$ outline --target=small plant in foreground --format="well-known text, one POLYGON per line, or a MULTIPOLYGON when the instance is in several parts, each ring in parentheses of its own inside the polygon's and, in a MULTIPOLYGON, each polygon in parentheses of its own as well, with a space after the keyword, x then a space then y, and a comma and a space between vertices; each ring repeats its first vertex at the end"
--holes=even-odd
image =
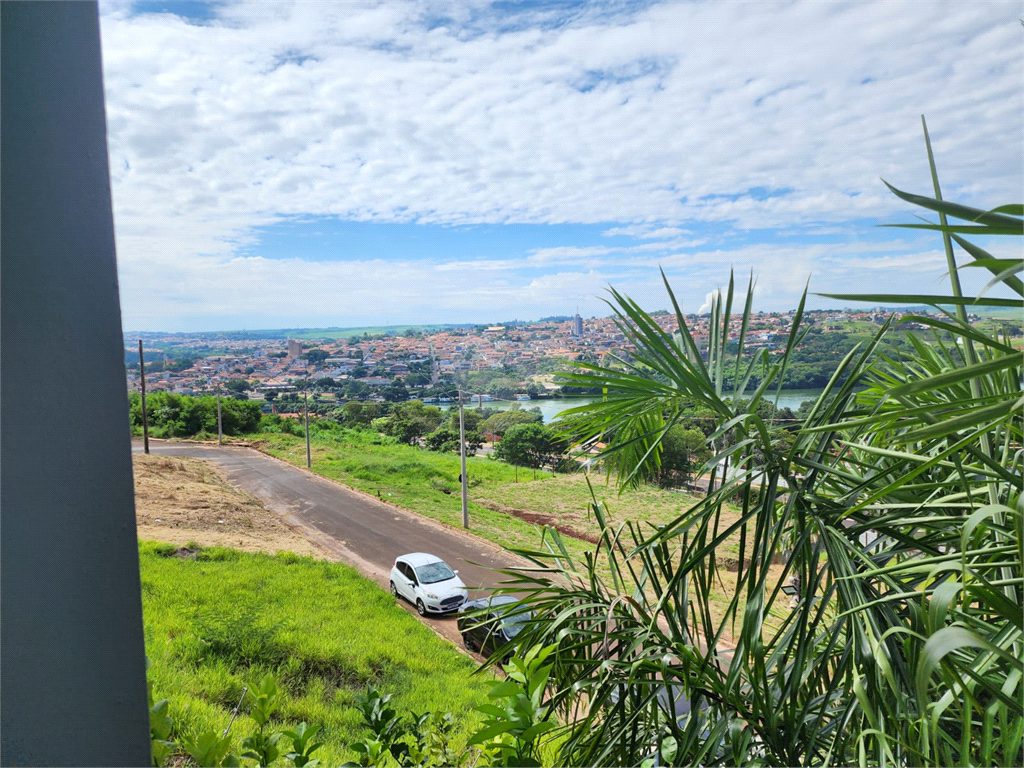
POLYGON ((366 727, 373 733, 363 740, 349 745, 357 754, 359 762, 345 764, 353 768, 365 768, 389 765, 389 759, 401 766, 540 766, 540 736, 556 727, 550 707, 544 701, 551 665, 544 662, 555 648, 535 646, 522 657, 515 655, 504 668, 508 679, 495 685, 487 696, 496 703, 483 705, 477 709, 488 716, 461 752, 453 749, 449 740, 456 721, 450 713, 427 712, 404 721, 390 705, 391 694, 382 695, 372 685, 357 699, 366 727))
MULTIPOLYGON (((147 680, 151 745, 151 757, 152 765, 157 766, 162 765, 164 759, 170 755, 177 745, 170 737, 173 726, 173 720, 168 716, 169 704, 169 699, 163 699, 154 703, 152 682, 147 680)), ((147 657, 146 664, 148 670, 151 663, 147 657)))
POLYGON ((319 760, 311 758, 312 753, 324 745, 314 740, 317 734, 322 728, 318 725, 308 725, 302 721, 295 729, 285 731, 283 735, 287 736, 292 742, 292 749, 285 755, 296 768, 316 768, 319 764, 319 760))
POLYGON ((470 745, 479 744, 488 746, 493 753, 492 766, 540 766, 540 737, 557 725, 551 719, 551 708, 543 703, 552 665, 544 662, 555 649, 554 644, 546 647, 534 646, 521 658, 515 655, 505 667, 508 679, 492 688, 488 696, 501 704, 484 704, 477 709, 489 716, 480 729, 469 741, 470 745))
POLYGON ((279 695, 276 683, 272 675, 268 674, 261 680, 250 715, 259 727, 259 732, 242 740, 243 757, 255 760, 259 766, 268 766, 281 754, 278 744, 283 734, 279 732, 266 733, 266 726, 270 718, 278 706, 279 695))
MULTIPOLYGON (((261 679, 250 714, 259 729, 256 733, 243 739, 241 758, 237 754, 227 728, 223 731, 211 730, 181 737, 180 746, 200 768, 238 767, 241 759, 255 760, 257 766, 269 766, 280 757, 282 750, 278 745, 283 736, 291 740, 291 748, 284 756, 296 768, 316 768, 320 763, 310 755, 324 745, 314 740, 322 727, 302 722, 292 729, 281 731, 268 731, 266 727, 280 702, 280 694, 274 677, 268 674, 261 679)), ((162 766, 179 744, 169 739, 175 724, 169 713, 169 698, 153 703, 152 681, 148 683, 149 692, 152 765, 162 766)))

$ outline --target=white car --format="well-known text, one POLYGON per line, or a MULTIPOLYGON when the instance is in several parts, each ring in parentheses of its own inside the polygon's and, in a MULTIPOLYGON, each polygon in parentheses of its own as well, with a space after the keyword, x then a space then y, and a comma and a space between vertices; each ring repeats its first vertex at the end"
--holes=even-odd
POLYGON ((414 605, 421 616, 425 616, 431 613, 445 613, 457 610, 467 599, 467 587, 458 577, 458 571, 450 568, 441 558, 425 553, 411 553, 397 557, 391 571, 390 582, 390 590, 394 596, 404 598, 414 605))

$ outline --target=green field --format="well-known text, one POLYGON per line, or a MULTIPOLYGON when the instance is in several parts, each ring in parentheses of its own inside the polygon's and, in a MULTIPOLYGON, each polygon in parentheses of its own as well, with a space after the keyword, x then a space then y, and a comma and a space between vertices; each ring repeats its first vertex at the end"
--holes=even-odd
MULTIPOLYGON (((142 542, 140 552, 146 647, 155 699, 169 698, 176 730, 172 737, 226 727, 244 686, 251 688, 269 671, 285 695, 274 726, 288 728, 303 721, 323 724, 325 745, 316 755, 323 765, 338 765, 356 757, 345 745, 364 736, 354 697, 369 684, 394 695, 393 705, 401 712, 450 711, 457 717, 456 744, 462 743, 477 722, 471 709, 484 701, 494 678, 487 674, 474 676, 475 664, 394 602, 394 598, 347 566, 288 554, 272 556, 215 548, 200 550, 194 559, 182 558, 171 545, 142 542)), ((245 704, 231 731, 236 744, 255 729, 245 704)))
POLYGON ((620 494, 614 486, 607 483, 604 475, 592 473, 588 487, 588 477, 582 473, 558 477, 548 482, 510 484, 486 487, 471 495, 479 502, 507 510, 519 510, 547 515, 560 524, 569 526, 586 536, 595 538, 600 535, 600 528, 594 516, 588 511, 592 502, 591 488, 598 499, 603 501, 609 521, 613 525, 627 520, 658 525, 670 522, 699 500, 694 496, 647 485, 634 490, 625 490, 620 494))

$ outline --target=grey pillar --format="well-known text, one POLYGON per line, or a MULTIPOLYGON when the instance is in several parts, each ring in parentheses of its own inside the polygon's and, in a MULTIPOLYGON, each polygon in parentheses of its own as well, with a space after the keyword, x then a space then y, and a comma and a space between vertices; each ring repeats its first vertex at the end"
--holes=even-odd
POLYGON ((2 538, 0 542, 0 700, 0 762, 4 765, 147 765, 149 760, 143 633, 125 372, 108 167, 98 14, 95 2, 3 2, 0 6, 0 92, 3 98, 0 113, 0 345, 2 349, 0 414, 2 538))

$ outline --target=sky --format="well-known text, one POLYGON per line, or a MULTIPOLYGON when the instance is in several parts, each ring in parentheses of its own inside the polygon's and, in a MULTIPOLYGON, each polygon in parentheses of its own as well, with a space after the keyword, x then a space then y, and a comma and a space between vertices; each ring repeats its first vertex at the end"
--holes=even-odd
MULTIPOLYGON (((436 323, 488 323, 555 315, 605 316, 610 285, 652 310, 669 307, 658 269, 663 268, 686 312, 706 310, 709 294, 736 274, 755 275, 754 309, 779 312, 795 307, 802 291, 945 293, 949 283, 941 238, 877 225, 913 221, 917 210, 890 194, 881 179, 914 193, 932 193, 920 115, 927 117, 944 197, 985 209, 1023 200, 1024 33, 1021 2, 724 2, 706 3, 122 2, 100 2, 109 152, 124 329, 182 331, 436 323)), ((1020 242, 979 243, 1001 256, 1020 255, 1020 242)), ((988 282, 978 270, 962 270, 966 293, 988 282)), ((812 308, 850 304, 811 297, 812 308)))

